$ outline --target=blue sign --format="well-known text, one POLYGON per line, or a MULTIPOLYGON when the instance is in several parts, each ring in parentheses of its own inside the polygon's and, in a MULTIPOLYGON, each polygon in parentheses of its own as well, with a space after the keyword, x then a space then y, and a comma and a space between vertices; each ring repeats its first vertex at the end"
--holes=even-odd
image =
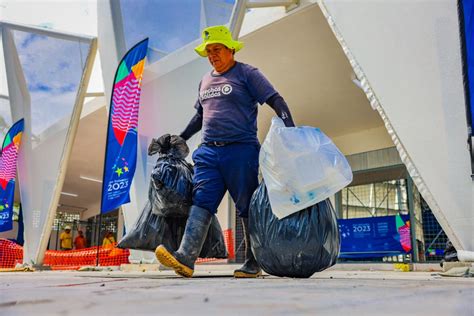
POLYGON ((341 243, 340 258, 368 258, 381 257, 409 253, 411 250, 410 224, 408 215, 397 215, 395 216, 371 217, 366 218, 342 219, 338 220, 341 243))
POLYGON ((141 86, 141 81, 144 68, 148 44, 148 39, 145 39, 130 49, 120 62, 115 75, 110 107, 105 158, 101 208, 101 213, 107 213, 130 201, 129 191, 136 167, 137 149, 137 138, 138 120, 141 86))

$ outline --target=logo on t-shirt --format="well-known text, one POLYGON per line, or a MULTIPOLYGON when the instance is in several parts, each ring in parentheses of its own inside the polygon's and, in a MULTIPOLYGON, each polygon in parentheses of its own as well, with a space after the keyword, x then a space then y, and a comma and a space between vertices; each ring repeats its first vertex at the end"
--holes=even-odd
POLYGON ((232 86, 229 84, 223 84, 225 85, 214 87, 212 87, 202 91, 200 93, 201 100, 204 100, 216 97, 218 97, 222 95, 229 95, 232 91, 232 86))
POLYGON ((222 93, 225 95, 227 95, 231 93, 232 91, 232 86, 230 84, 226 84, 222 86, 222 93))

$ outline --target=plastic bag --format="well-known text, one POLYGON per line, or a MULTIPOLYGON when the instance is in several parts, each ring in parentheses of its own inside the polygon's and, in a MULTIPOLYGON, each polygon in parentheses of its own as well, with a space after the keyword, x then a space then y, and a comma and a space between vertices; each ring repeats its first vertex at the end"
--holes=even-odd
POLYGON ((186 158, 189 153, 189 148, 186 143, 186 142, 181 136, 175 135, 165 134, 157 139, 153 138, 148 148, 148 155, 151 156, 157 153, 164 154, 168 154, 173 156, 177 158, 182 158, 182 159, 186 158))
POLYGON ((173 155, 161 154, 151 174, 151 178, 149 192, 149 200, 152 204, 152 210, 154 214, 166 216, 181 216, 188 217, 189 209, 192 204, 192 193, 193 187, 192 183, 193 171, 192 166, 183 159, 174 157, 173 155))
POLYGON ((440 264, 442 268, 444 263, 445 262, 454 262, 459 261, 458 256, 458 254, 451 241, 449 239, 446 244, 446 247, 444 251, 443 258, 440 264))
MULTIPOLYGON (((178 249, 185 229, 187 218, 183 217, 167 217, 154 214, 150 202, 148 202, 142 212, 138 219, 132 228, 118 243, 118 247, 124 249, 128 248, 141 250, 154 251, 158 245, 163 244, 169 249, 174 251, 178 249)), ((208 233, 199 257, 204 258, 227 258, 227 253, 221 228, 215 215, 211 222, 208 233)))
POLYGON ((178 136, 166 134, 157 139, 153 139, 148 149, 148 154, 152 155, 159 152, 159 157, 151 174, 151 179, 148 196, 152 206, 153 213, 165 216, 180 216, 187 217, 192 201, 192 193, 193 187, 192 183, 193 171, 192 166, 183 159, 189 154, 189 149, 184 139, 178 136))
POLYGON ((252 250, 257 261, 264 271, 272 275, 284 277, 307 278, 315 273, 328 268, 335 264, 339 253, 340 246, 339 233, 336 215, 328 199, 322 201, 317 204, 279 220, 272 211, 264 182, 262 182, 253 195, 250 206, 249 215, 249 231, 252 250))
POLYGON ((259 159, 261 171, 267 187, 271 205, 276 216, 282 218, 326 199, 340 190, 352 181, 352 171, 345 157, 327 136, 317 128, 305 126, 287 128, 279 117, 274 117, 269 131, 261 148, 259 159))

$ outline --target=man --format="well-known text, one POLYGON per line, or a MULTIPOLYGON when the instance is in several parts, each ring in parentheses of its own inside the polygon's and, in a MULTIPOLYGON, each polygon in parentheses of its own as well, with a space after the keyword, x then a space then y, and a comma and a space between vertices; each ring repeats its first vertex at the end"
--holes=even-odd
POLYGON ((74 245, 76 250, 81 249, 87 248, 86 247, 86 239, 83 234, 83 232, 82 230, 78 230, 78 235, 74 240, 74 245))
POLYGON ((71 227, 69 226, 65 226, 64 230, 65 231, 61 233, 60 238, 60 244, 61 250, 72 250, 72 240, 71 227))
POLYGON ((107 232, 103 239, 103 242, 102 247, 107 248, 113 248, 115 245, 115 239, 113 233, 109 231, 110 232, 107 232))
MULTIPOLYGON (((260 146, 257 137, 257 120, 258 104, 267 103, 274 109, 278 116, 284 120, 286 126, 294 126, 288 107, 283 99, 258 69, 246 64, 235 61, 234 54, 243 47, 243 43, 232 39, 232 35, 226 26, 214 26, 205 29, 202 34, 203 43, 194 49, 201 57, 207 57, 213 69, 210 73, 205 74, 199 85, 199 96, 195 105, 196 113, 180 136, 186 140, 202 129, 202 144, 193 154, 194 168, 193 187, 193 202, 182 241, 178 250, 174 252, 161 245, 154 252, 163 265, 173 268, 177 274, 187 277, 192 277, 194 270, 194 263, 200 252, 212 218, 227 189, 235 203, 244 228, 246 251, 246 261, 240 269, 234 271, 234 277, 253 278, 261 276, 261 270, 252 253, 248 232, 248 211, 251 197, 258 185, 258 158, 260 146)), ((157 141, 166 142, 170 135, 164 135, 157 141)))

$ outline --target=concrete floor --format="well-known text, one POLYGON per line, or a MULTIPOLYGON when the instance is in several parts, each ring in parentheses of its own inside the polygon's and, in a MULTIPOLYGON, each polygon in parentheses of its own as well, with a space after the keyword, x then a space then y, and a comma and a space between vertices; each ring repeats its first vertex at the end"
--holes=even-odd
POLYGON ((200 265, 194 279, 177 278, 171 271, 139 272, 114 271, 110 272, 45 271, 41 272, 0 273, 0 315, 164 315, 168 314, 207 315, 222 314, 231 315, 381 315, 474 315, 474 279, 441 277, 435 272, 353 271, 341 271, 336 268, 316 274, 311 279, 293 279, 268 276, 252 280, 238 280, 231 277, 233 265, 200 265))

